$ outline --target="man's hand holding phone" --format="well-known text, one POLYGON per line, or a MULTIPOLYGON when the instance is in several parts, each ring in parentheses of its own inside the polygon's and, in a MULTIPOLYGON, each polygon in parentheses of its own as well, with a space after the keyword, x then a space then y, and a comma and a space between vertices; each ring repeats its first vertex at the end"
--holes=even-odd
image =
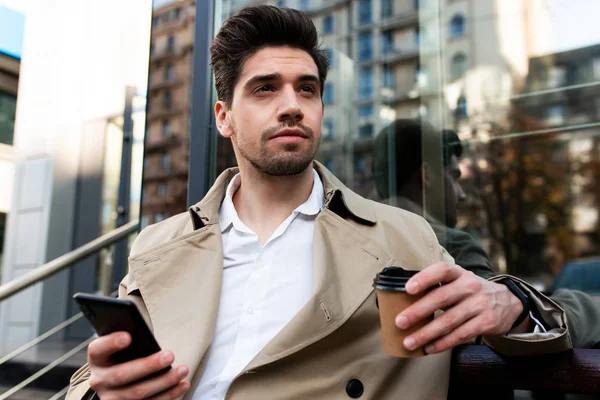
POLYGON ((126 332, 115 332, 95 339, 88 347, 88 363, 91 373, 89 382, 92 389, 97 393, 100 400, 150 399, 155 400, 175 399, 185 394, 190 387, 190 383, 184 379, 189 371, 188 366, 182 365, 171 368, 168 372, 146 379, 145 378, 163 370, 173 363, 174 357, 170 351, 163 350, 149 356, 118 364, 111 359, 111 355, 128 347, 131 343, 131 335, 126 332))

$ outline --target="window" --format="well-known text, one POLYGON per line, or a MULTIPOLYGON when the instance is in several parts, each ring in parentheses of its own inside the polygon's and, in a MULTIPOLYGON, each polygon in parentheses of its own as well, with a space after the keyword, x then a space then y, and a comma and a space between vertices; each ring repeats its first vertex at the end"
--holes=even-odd
POLYGON ((333 83, 327 83, 324 88, 323 101, 324 104, 327 105, 333 104, 335 101, 335 95, 333 83))
POLYGON ((393 16, 393 0, 382 0, 381 3, 381 17, 382 19, 389 18, 393 16))
POLYGON ((331 15, 327 15, 323 20, 323 26, 322 30, 324 34, 326 34, 333 33, 335 29, 334 17, 331 15))
POLYGON ((325 51, 330 64, 330 68, 333 68, 334 66, 334 52, 332 49, 328 48, 326 48, 325 51))
POLYGON ((165 153, 161 155, 161 169, 164 171, 170 171, 171 165, 171 158, 169 153, 165 153))
POLYGON ((329 158, 325 160, 324 165, 329 171, 334 172, 335 168, 335 161, 333 158, 329 158))
POLYGON ((546 112, 547 122, 550 125, 564 125, 564 107, 561 103, 557 105, 554 105, 549 107, 546 112))
POLYGON ((300 9, 303 10, 308 10, 310 7, 310 0, 301 0, 300 3, 300 9))
POLYGON ((468 116, 467 109, 467 102, 465 97, 464 96, 460 96, 457 101, 457 106, 455 112, 455 117, 458 118, 464 118, 468 116))
POLYGON ((333 118, 325 118, 324 122, 323 123, 323 130, 322 135, 324 140, 333 140, 335 136, 334 127, 335 129, 335 122, 333 118))
POLYGON ((421 88, 428 88, 429 86, 429 73, 426 67, 419 67, 416 72, 416 76, 415 77, 417 85, 421 88))
POLYGON ((359 118, 369 118, 373 116, 374 110, 374 105, 372 104, 368 104, 370 105, 360 106, 359 109, 359 118))
POLYGON ((372 59, 372 35, 371 31, 366 31, 368 32, 363 32, 359 34, 359 61, 366 61, 372 59))
POLYGON ((372 17, 371 13, 372 11, 372 7, 371 0, 360 0, 359 5, 359 24, 366 24, 372 22, 372 17))
POLYGON ((364 125, 359 128, 359 138, 364 139, 371 138, 373 137, 374 129, 372 124, 366 124, 368 125, 364 125))
POLYGON ((152 18, 152 26, 155 27, 157 26, 159 22, 159 18, 155 16, 155 17, 152 18))
POLYGON ((366 166, 365 158, 362 154, 358 154, 355 156, 354 163, 354 169, 355 173, 361 174, 365 172, 365 164, 366 166))
POLYGON ((452 80, 456 80, 463 76, 467 69, 467 56, 463 53, 458 53, 453 56, 451 62, 451 69, 450 74, 452 80))
POLYGON ((277 5, 277 6, 281 8, 286 7, 286 1, 284 0, 278 0, 277 5))
POLYGON ((595 80, 600 80, 600 57, 598 57, 593 60, 593 75, 595 80))
POLYGON ((395 78, 394 67, 390 65, 385 65, 383 66, 382 77, 382 87, 392 89, 396 88, 395 87, 395 78))
POLYGON ((172 105, 172 97, 170 92, 166 92, 163 96, 163 107, 167 109, 170 109, 172 105))
POLYGON ((391 31, 384 31, 381 35, 381 51, 383 54, 390 53, 394 51, 394 47, 393 32, 391 31))
POLYGON ((163 121, 162 132, 163 136, 167 136, 171 134, 171 126, 169 121, 168 120, 164 120, 166 121, 163 121))
POLYGON ((175 50, 175 37, 173 36, 169 36, 167 44, 167 48, 169 52, 174 52, 175 50))
POLYGON ((557 88, 565 85, 566 81, 566 68, 561 66, 553 66, 548 69, 547 74, 547 88, 557 88))
POLYGON ((165 67, 165 80, 169 81, 173 79, 174 75, 174 69, 172 65, 170 64, 165 67))
POLYGON ((166 197, 167 195, 167 184, 165 183, 159 183, 158 186, 158 196, 162 198, 166 197))
POLYGON ((177 8, 171 11, 171 19, 174 20, 175 20, 179 19, 181 12, 181 8, 177 8))
POLYGON ((466 30, 465 27, 465 19, 463 15, 459 14, 457 14, 451 19, 450 28, 450 37, 457 37, 462 36, 464 35, 466 30))
POLYGON ((166 219, 167 217, 165 213, 156 213, 154 217, 154 223, 158 223, 166 219))
POLYGON ((14 128, 15 124, 16 112, 17 97, 11 94, 5 93, 0 91, 0 143, 11 145, 13 144, 14 128))
POLYGON ((373 98, 373 72, 372 67, 364 67, 359 70, 359 86, 358 90, 359 90, 358 96, 359 100, 367 100, 373 98))
POLYGON ((155 46, 154 42, 151 42, 150 47, 150 54, 151 56, 155 54, 155 46))

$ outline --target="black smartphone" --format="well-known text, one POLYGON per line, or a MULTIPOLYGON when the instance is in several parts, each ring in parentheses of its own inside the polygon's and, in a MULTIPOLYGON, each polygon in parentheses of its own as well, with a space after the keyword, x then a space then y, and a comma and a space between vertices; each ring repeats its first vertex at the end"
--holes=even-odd
MULTIPOLYGON (((115 363, 121 363, 149 356, 161 350, 152 333, 134 303, 127 300, 81 293, 77 293, 73 297, 78 304, 83 314, 89 321, 99 336, 105 335, 119 331, 127 331, 131 336, 131 344, 126 348, 115 353, 111 357, 115 363)), ((153 377, 168 371, 170 366, 146 378, 153 377)))

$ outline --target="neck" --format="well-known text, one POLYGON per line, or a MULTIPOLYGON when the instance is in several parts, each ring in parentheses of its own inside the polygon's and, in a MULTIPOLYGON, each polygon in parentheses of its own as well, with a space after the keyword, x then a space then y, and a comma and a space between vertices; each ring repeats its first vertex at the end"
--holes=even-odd
POLYGON ((290 176, 272 176, 266 175, 252 168, 243 168, 240 164, 240 172, 241 184, 233 197, 234 205, 241 221, 258 235, 259 241, 262 245, 269 239, 274 231, 290 216, 293 211, 310 197, 313 185, 313 169, 311 164, 308 168, 298 175, 290 176))

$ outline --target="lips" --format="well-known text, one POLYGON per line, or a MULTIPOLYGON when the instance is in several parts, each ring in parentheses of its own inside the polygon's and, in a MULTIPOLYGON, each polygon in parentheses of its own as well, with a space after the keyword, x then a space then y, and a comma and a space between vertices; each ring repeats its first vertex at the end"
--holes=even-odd
POLYGON ((305 140, 309 136, 300 129, 293 129, 289 128, 280 131, 275 134, 270 138, 272 139, 288 137, 295 137, 304 138, 305 140))

